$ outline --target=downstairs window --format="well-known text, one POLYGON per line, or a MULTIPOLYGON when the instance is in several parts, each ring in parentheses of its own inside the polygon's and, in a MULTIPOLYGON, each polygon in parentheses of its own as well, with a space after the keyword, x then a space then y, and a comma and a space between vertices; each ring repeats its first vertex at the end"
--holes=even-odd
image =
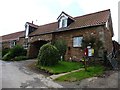
POLYGON ((73 47, 81 47, 82 45, 82 41, 83 37, 74 37, 73 40, 73 47))

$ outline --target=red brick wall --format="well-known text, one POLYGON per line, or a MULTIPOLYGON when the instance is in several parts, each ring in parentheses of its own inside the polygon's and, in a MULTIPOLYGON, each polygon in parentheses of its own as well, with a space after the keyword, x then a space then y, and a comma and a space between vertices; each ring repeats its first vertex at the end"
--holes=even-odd
POLYGON ((83 36, 83 38, 89 35, 93 35, 97 37, 98 35, 98 31, 96 31, 102 28, 99 27, 90 27, 92 28, 88 28, 76 30, 72 30, 64 32, 55 33, 54 38, 55 39, 63 39, 67 41, 67 46, 71 48, 70 49, 69 52, 67 49, 66 55, 67 56, 65 56, 67 60, 71 57, 73 60, 77 60, 77 61, 81 59, 83 56, 84 52, 81 48, 73 47, 73 37, 78 36, 83 36))
MULTIPOLYGON (((27 56, 30 58, 36 58, 39 50, 40 49, 35 47, 37 46, 33 43, 35 42, 39 42, 43 43, 40 41, 47 41, 48 42, 52 40, 52 34, 42 34, 44 35, 32 36, 34 37, 29 37, 29 41, 28 39, 29 43, 29 46, 27 52, 27 56)), ((41 46, 41 45, 40 44, 40 46, 41 46)))
POLYGON ((10 48, 10 42, 8 41, 6 42, 2 42, 2 49, 6 48, 10 48))
POLYGON ((37 41, 43 40, 47 41, 51 41, 52 39, 52 34, 44 34, 42 35, 34 36, 29 38, 29 42, 31 43, 37 41))
POLYGON ((111 31, 106 28, 104 29, 105 35, 105 47, 109 54, 110 53, 112 52, 113 45, 112 40, 112 36, 111 31))
MULTIPOLYGON (((70 49, 68 52, 68 48, 65 56, 65 57, 67 61, 70 57, 75 60, 80 60, 83 56, 84 51, 80 48, 77 48, 73 47, 73 37, 78 36, 83 36, 83 38, 87 36, 92 35, 99 39, 101 39, 103 43, 103 45, 108 52, 111 52, 112 48, 112 35, 110 31, 110 29, 109 31, 106 27, 105 29, 105 26, 99 26, 95 27, 91 27, 77 30, 73 30, 61 32, 51 34, 47 34, 36 36, 30 37, 29 39, 29 43, 31 43, 36 42, 34 41, 44 40, 48 41, 60 39, 63 39, 67 41, 67 46, 71 48, 70 49), (100 33, 100 32, 102 32, 102 37, 100 33)), ((28 50, 28 52, 29 54, 34 52, 35 48, 34 49, 32 44, 31 45, 28 50)), ((18 43, 21 45, 23 45, 25 41, 24 38, 20 38, 18 43)), ((34 54, 31 55, 34 56, 34 54)))
POLYGON ((104 26, 97 26, 99 27, 94 27, 81 29, 77 30, 72 30, 64 32, 55 33, 54 35, 54 39, 63 39, 67 41, 67 46, 71 48, 70 49, 68 52, 68 49, 65 56, 67 60, 71 57, 73 60, 77 60, 77 61, 81 59, 82 58, 84 54, 84 50, 81 49, 83 48, 79 48, 73 47, 73 37, 78 36, 83 36, 83 38, 90 35, 94 36, 98 39, 101 39, 103 43, 103 47, 109 51, 107 52, 111 52, 112 44, 112 40, 111 33, 108 29, 107 31, 104 26), (98 32, 103 32, 102 38, 101 36, 100 38, 100 33, 98 32))
POLYGON ((19 38, 19 42, 16 44, 22 45, 22 47, 25 43, 25 38, 19 38))

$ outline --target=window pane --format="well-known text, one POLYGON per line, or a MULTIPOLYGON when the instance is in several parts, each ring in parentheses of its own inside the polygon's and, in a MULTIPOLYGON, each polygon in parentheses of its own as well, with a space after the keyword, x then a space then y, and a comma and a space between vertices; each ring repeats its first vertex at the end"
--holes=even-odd
POLYGON ((73 40, 73 47, 81 47, 83 37, 74 37, 73 40))
POLYGON ((66 26, 65 25, 65 20, 63 18, 62 23, 62 27, 66 26))
POLYGON ((67 18, 63 17, 62 17, 59 22, 59 28, 63 27, 67 27, 67 18))

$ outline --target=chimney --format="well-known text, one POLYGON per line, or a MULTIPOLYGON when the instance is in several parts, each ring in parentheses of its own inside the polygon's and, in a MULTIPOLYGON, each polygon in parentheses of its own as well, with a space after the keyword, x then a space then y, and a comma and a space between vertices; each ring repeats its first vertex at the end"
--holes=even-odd
POLYGON ((32 23, 33 25, 33 20, 32 23))

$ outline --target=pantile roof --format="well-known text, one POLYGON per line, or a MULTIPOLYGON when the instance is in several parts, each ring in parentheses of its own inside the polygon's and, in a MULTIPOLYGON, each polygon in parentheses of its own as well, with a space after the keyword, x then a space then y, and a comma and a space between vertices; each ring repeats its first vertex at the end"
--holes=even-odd
POLYGON ((14 40, 18 40, 19 38, 20 37, 24 35, 25 33, 25 31, 20 31, 18 32, 12 33, 7 35, 3 35, 2 38, 2 42, 14 40))
MULTIPOLYGON (((102 11, 101 11, 85 15, 81 16, 75 17, 74 18, 75 21, 68 26, 69 27, 62 28, 58 28, 58 22, 51 23, 39 26, 38 29, 33 32, 28 36, 31 36, 36 35, 49 33, 63 31, 69 30, 73 29, 82 28, 93 26, 104 25, 107 21, 109 19, 110 13, 110 9, 102 11)), ((67 13, 66 15, 68 15, 67 13)))
POLYGON ((39 26, 29 22, 25 22, 29 24, 29 26, 36 28, 40 27, 39 26))

